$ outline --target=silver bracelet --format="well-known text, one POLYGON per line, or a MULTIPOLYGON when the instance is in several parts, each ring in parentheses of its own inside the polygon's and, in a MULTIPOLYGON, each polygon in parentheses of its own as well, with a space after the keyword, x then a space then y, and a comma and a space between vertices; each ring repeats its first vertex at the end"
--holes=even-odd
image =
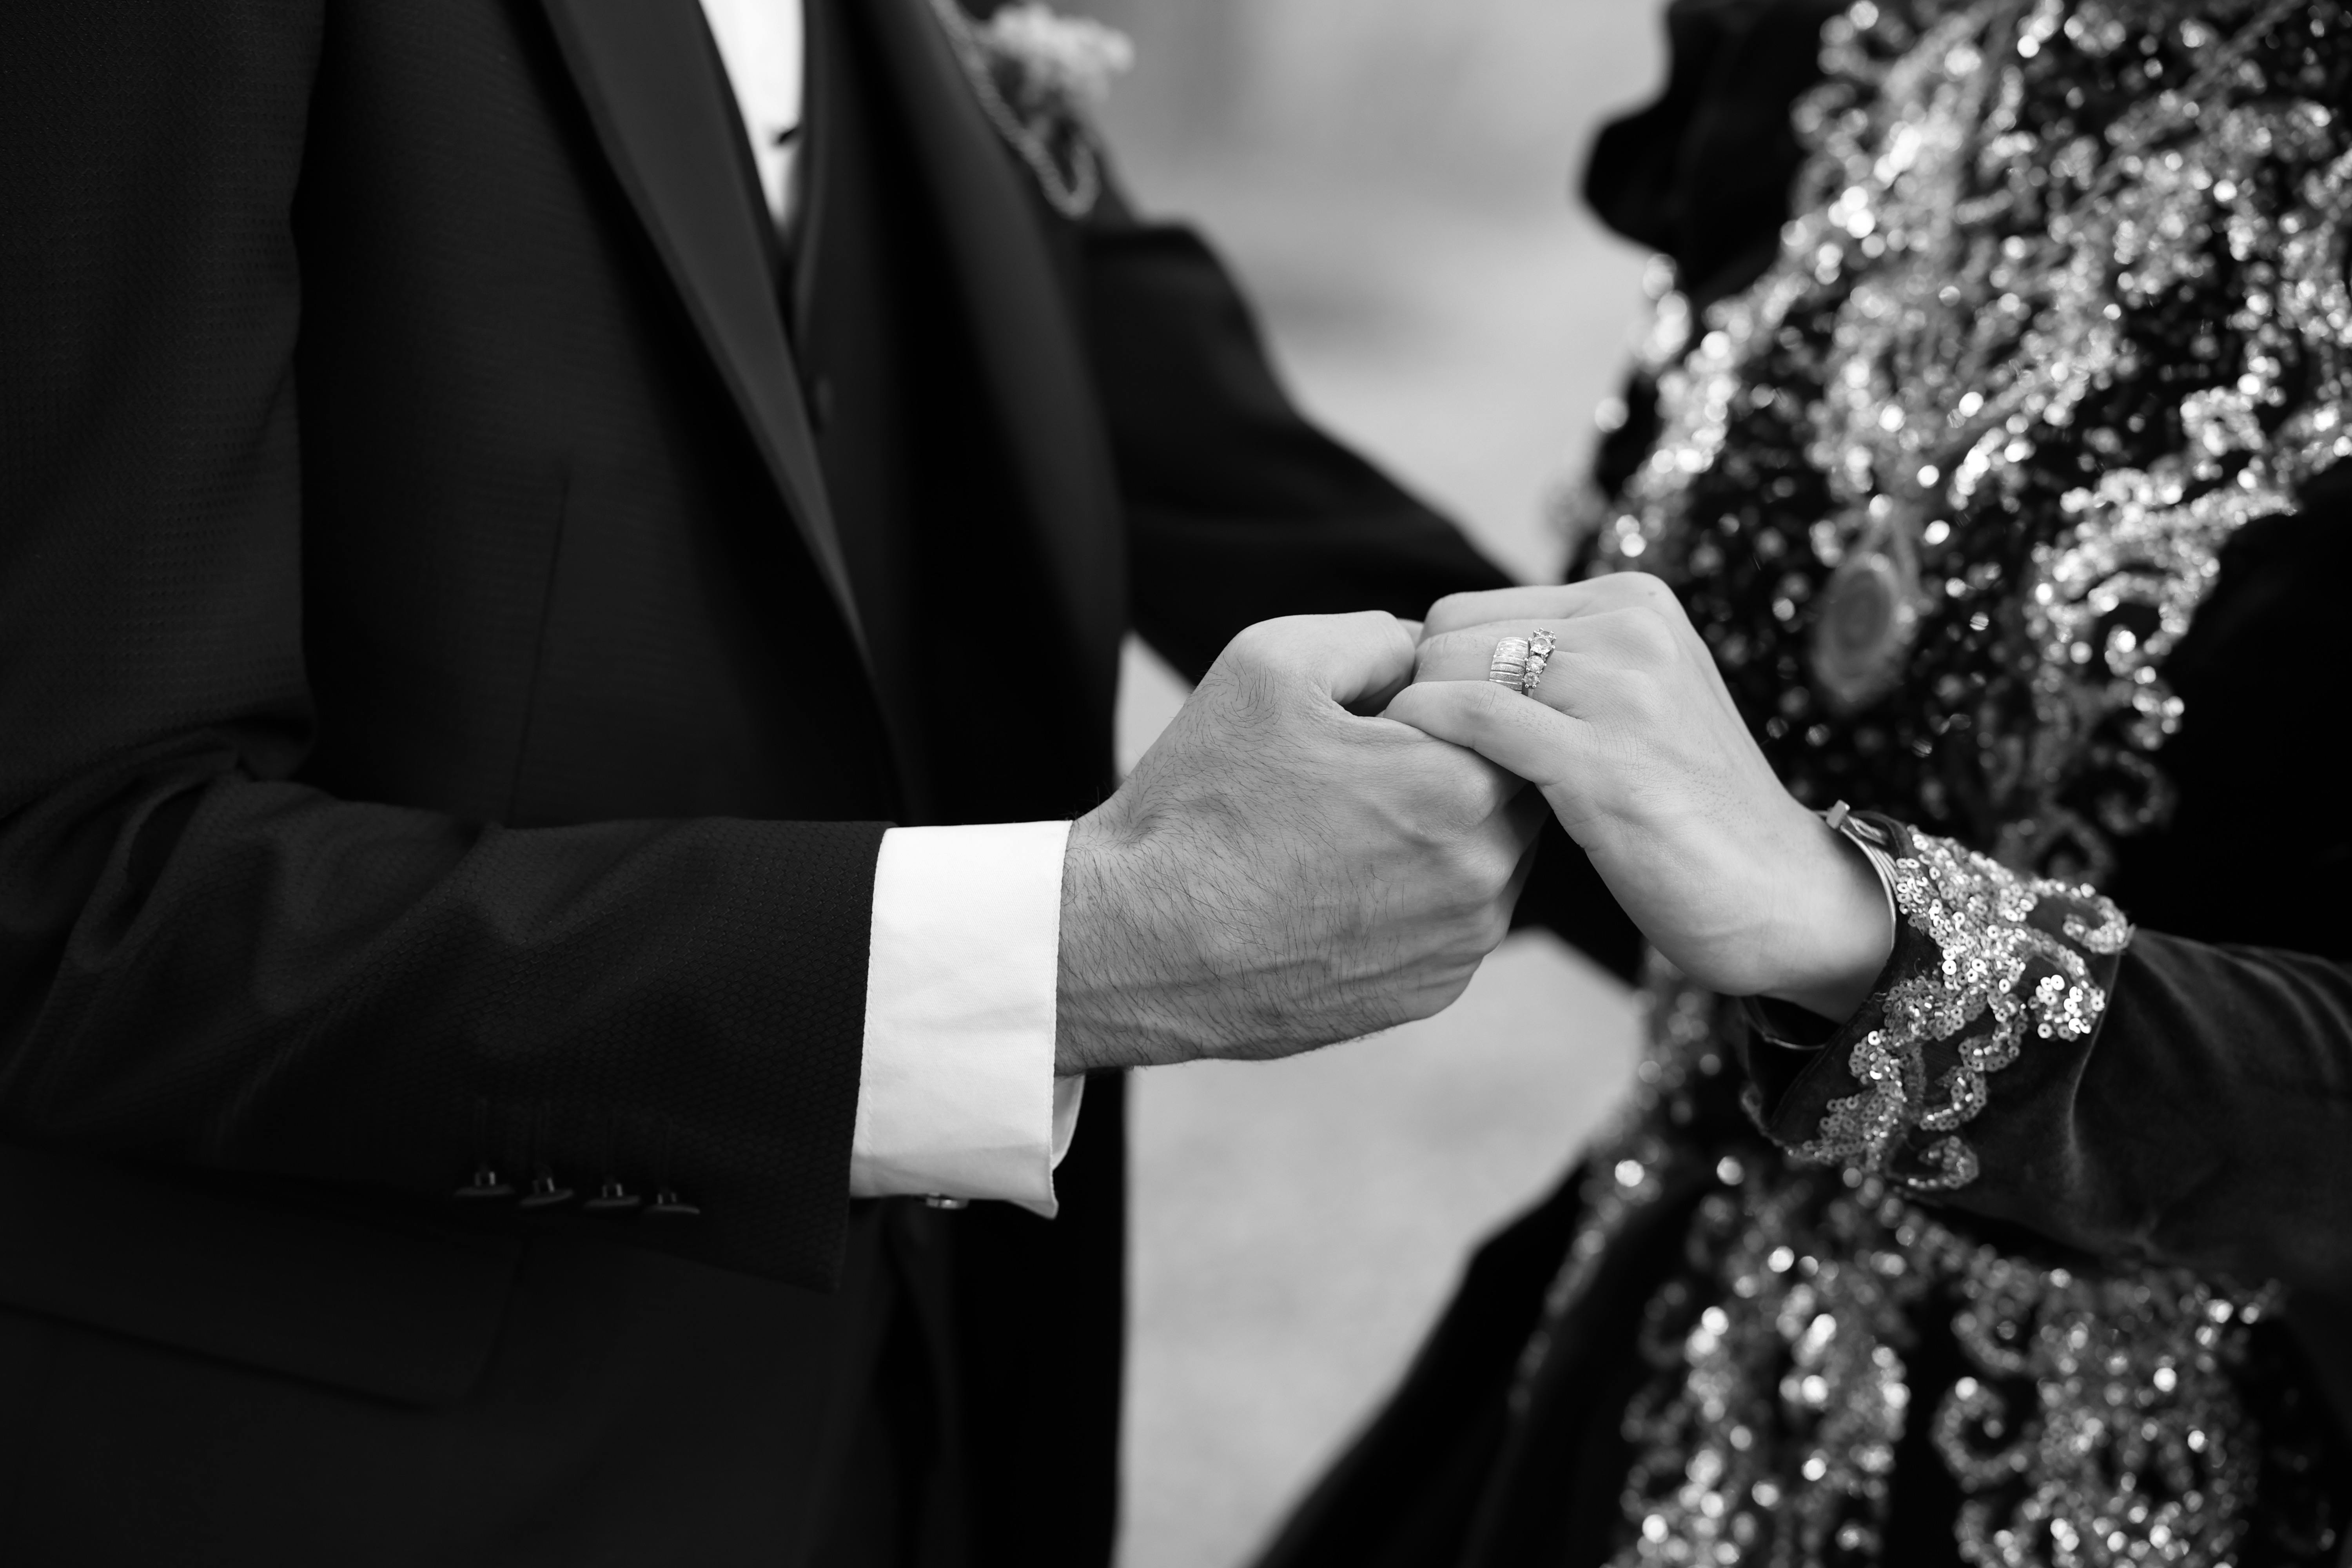
POLYGON ((1890 917, 1899 930, 1901 921, 1899 902, 1896 897, 1894 862, 1884 829, 1854 816, 1849 804, 1841 799, 1819 815, 1831 829, 1859 847, 1864 854, 1882 886, 1890 917))

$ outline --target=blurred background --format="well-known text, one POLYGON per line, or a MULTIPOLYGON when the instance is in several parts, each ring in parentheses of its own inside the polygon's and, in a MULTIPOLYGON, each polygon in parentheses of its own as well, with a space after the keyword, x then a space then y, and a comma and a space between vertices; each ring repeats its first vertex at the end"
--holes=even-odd
MULTIPOLYGON (((1664 73, 1656 5, 1637 0, 1062 0, 1129 33, 1139 58, 1105 110, 1112 143, 1143 206, 1199 220, 1250 288, 1293 390, 1315 415, 1465 522, 1485 547, 1524 580, 1555 579, 1562 563, 1550 500, 1588 459, 1594 406, 1612 387, 1643 311, 1640 253, 1605 234, 1572 200, 1571 185, 1596 126, 1654 92, 1664 73)), ((1229 1568, 1243 1562, 1383 1397, 1450 1291, 1469 1247, 1557 1182, 1631 1074, 1636 1017, 1624 991, 1548 937, 1517 937, 1488 963, 1464 1000, 1440 1017, 1379 1039, 1274 1066, 1202 1065, 1146 1075, 1135 1088, 1136 1224, 1121 1568, 1229 1568)), ((1130 763, 1182 701, 1181 685, 1146 653, 1129 649, 1120 745, 1130 763)))

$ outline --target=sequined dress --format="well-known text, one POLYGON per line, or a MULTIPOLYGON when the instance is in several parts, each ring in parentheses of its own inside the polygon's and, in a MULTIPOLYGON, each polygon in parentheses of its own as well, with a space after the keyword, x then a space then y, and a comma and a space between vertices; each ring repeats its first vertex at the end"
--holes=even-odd
POLYGON ((1649 570, 1675 584, 1775 767, 1801 800, 1861 807, 1895 847, 1900 935, 1874 995, 1843 1028, 1808 1030, 1648 969, 1651 1037, 1633 1103, 1555 1199, 1489 1246, 1392 1405, 1307 1501, 1269 1564, 2288 1564, 2339 1562, 2352 1485, 2343 1424, 2352 1402, 2352 946, 2344 903, 2351 510, 2334 467, 2351 451, 2352 14, 2343 5, 2017 0, 1824 6, 1685 3, 1675 6, 1680 128, 1743 84, 1734 26, 1818 29, 1818 65, 1787 110, 1800 168, 1783 221, 1736 286, 1659 267, 1658 318, 1588 503, 1580 571, 1649 570), (1720 56, 1693 88, 1683 58, 1700 36, 1720 56))

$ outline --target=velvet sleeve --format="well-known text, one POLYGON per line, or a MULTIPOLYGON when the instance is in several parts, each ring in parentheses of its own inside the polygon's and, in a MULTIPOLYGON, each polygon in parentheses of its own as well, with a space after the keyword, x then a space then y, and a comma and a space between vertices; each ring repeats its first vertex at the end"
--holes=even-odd
POLYGON ((2331 1299, 2352 1295, 2352 967, 2285 950, 2213 945, 2131 928, 2113 903, 2084 888, 2020 876, 1964 847, 1880 822, 1895 843, 1900 923, 1895 950, 1873 997, 1825 1047, 1805 1053, 1758 1040, 1748 1047, 1759 1117, 1769 1134, 1805 1160, 1873 1172, 1938 1201, 2106 1260, 2180 1265, 2251 1282, 2277 1279, 2331 1299))
POLYGON ((13 6, 0 26, 10 89, 0 96, 0 1138, 165 1166, 340 1183, 444 1205, 479 1171, 588 1194, 607 1179, 645 1198, 668 1187, 700 1215, 602 1223, 610 1235, 781 1278, 822 1283, 838 1268, 857 1081, 870 885, 883 825, 718 820, 606 823, 523 831, 330 795, 298 782, 315 716, 302 654, 304 517, 293 370, 301 286, 289 224, 319 44, 318 7, 13 6))

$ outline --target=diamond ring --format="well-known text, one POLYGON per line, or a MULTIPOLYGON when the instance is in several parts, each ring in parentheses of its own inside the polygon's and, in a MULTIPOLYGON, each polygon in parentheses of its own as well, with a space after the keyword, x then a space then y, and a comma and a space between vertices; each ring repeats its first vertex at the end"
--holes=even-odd
POLYGON ((1538 630, 1532 635, 1524 661, 1523 673, 1518 684, 1522 694, 1533 698, 1557 645, 1557 639, 1549 630, 1538 630))

